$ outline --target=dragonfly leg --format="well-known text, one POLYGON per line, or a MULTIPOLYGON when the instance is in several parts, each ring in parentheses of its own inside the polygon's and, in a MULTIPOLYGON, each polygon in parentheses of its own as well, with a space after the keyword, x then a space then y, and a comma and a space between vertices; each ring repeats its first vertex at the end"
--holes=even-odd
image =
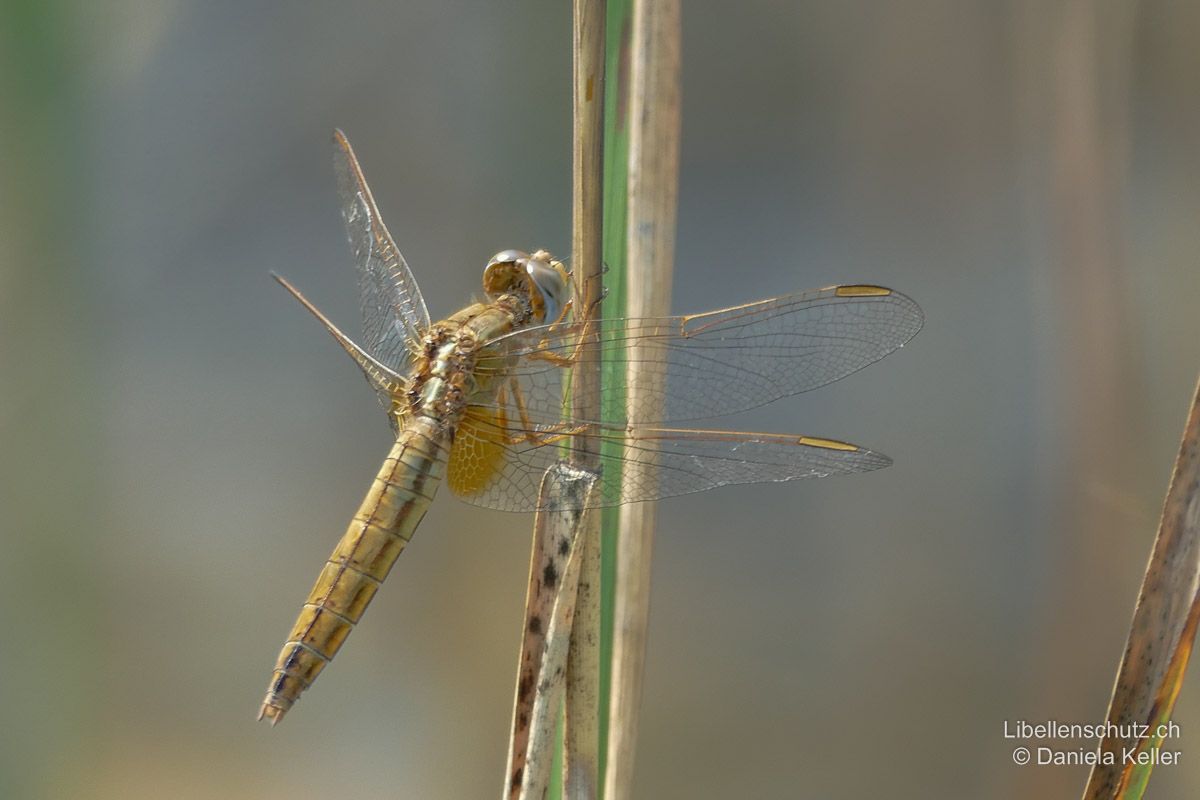
POLYGON ((549 330, 551 333, 557 331, 564 323, 568 315, 573 308, 574 304, 574 300, 572 299, 566 302, 559 314, 558 318, 554 320, 549 330))
MULTIPOLYGON (((583 432, 591 426, 584 424, 580 424, 573 427, 568 422, 561 422, 542 431, 536 430, 528 415, 520 387, 515 378, 509 378, 509 387, 521 424, 522 432, 508 438, 508 445, 527 443, 537 446, 542 446, 556 443, 569 437, 583 432)), ((506 402, 502 388, 500 396, 502 404, 506 402)))
MULTIPOLYGON (((583 331, 580 335, 570 354, 565 356, 545 350, 537 350, 527 355, 528 358, 546 361, 560 367, 574 366, 578 362, 581 353, 587 344, 596 320, 595 314, 596 310, 607 294, 607 290, 590 304, 583 331)), ((564 313, 557 322, 548 329, 547 334, 556 332, 565 319, 566 313, 565 309, 573 304, 573 299, 564 308, 564 313)), ((549 338, 539 341, 539 348, 548 345, 549 338)))
POLYGON ((546 361, 557 366, 564 367, 574 366, 577 360, 579 346, 577 345, 574 352, 568 356, 564 356, 546 351, 536 351, 526 356, 525 358, 546 361))
POLYGON ((507 444, 511 446, 526 443, 536 446, 544 446, 558 443, 584 432, 592 426, 583 423, 570 428, 569 423, 561 423, 545 431, 528 431, 508 438, 507 444))

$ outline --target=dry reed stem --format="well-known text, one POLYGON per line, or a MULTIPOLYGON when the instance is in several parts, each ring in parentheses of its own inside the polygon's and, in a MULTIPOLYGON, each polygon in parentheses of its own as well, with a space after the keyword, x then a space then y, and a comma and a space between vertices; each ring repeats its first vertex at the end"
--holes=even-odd
MULTIPOLYGON (((1117 725, 1141 724, 1153 727, 1169 720, 1189 659, 1200 614, 1200 387, 1198 383, 1162 512, 1161 521, 1139 595, 1126 647, 1113 690, 1107 720, 1117 725)), ((1123 751, 1132 747, 1142 751, 1154 748, 1156 741, 1132 736, 1104 738, 1100 751, 1114 754, 1114 763, 1094 766, 1084 793, 1085 800, 1140 797, 1150 771, 1140 772, 1123 757, 1123 751)), ((1168 740, 1165 749, 1174 749, 1168 740)))
MULTIPOLYGON (((630 53, 629 140, 626 235, 626 317, 663 316, 669 314, 675 238, 681 116, 681 12, 679 0, 634 0, 630 53)), ((630 798, 643 680, 649 609, 651 562, 657 505, 649 501, 620 507, 617 549, 612 680, 605 793, 609 800, 630 798)), ((664 387, 655 385, 652 376, 643 374, 634 344, 628 363, 626 389, 628 407, 648 408, 664 387)), ((626 464, 623 479, 643 485, 654 478, 650 465, 626 464)))
POLYGON ((535 541, 532 549, 523 638, 515 697, 504 796, 516 800, 541 800, 547 792, 557 740, 557 725, 564 695, 566 666, 575 610, 581 562, 581 534, 591 513, 585 512, 596 481, 595 474, 559 463, 549 469, 543 478, 539 496, 542 508, 535 521, 535 541))
MULTIPOLYGON (((602 0, 575 0, 573 22, 573 133, 572 274, 575 291, 575 319, 589 321, 602 297, 603 148, 606 3, 602 0)), ((576 615, 567 668, 567 692, 564 720, 564 796, 570 798, 596 798, 599 776, 599 729, 600 551, 598 515, 588 515, 589 522, 580 533, 581 561, 576 615)), ((572 372, 571 401, 575 419, 600 420, 600 362, 585 346, 572 372)), ((574 467, 596 471, 598 460, 596 437, 578 437, 570 458, 574 467)))

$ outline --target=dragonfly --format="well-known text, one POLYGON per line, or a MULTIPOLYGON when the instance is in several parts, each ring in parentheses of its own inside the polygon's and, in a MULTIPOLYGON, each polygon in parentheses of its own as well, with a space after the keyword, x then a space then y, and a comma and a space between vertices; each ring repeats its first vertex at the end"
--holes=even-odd
POLYGON ((356 269, 362 310, 363 344, 353 342, 281 275, 273 276, 313 314, 360 367, 386 411, 396 438, 362 503, 315 582, 275 664, 259 716, 277 724, 341 648, 425 515, 441 482, 466 502, 504 511, 537 511, 541 477, 572 446, 596 454, 600 477, 589 504, 609 506, 675 496, 721 486, 860 473, 889 466, 889 457, 863 447, 823 437, 714 430, 670 426, 753 408, 837 381, 900 348, 920 330, 924 318, 916 302, 897 291, 874 285, 842 285, 791 294, 704 313, 654 318, 599 318, 573 310, 571 273, 547 251, 503 250, 488 261, 482 278, 485 299, 433 323, 414 277, 385 226, 354 152, 342 131, 334 131, 334 156, 341 210, 356 269), (624 408, 589 419, 564 414, 564 395, 586 349, 588 359, 614 359, 637 366, 624 408))

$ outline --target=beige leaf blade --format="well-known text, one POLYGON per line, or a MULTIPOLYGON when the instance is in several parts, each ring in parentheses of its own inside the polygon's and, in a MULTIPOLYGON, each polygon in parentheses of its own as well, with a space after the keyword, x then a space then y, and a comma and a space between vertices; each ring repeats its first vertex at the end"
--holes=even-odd
POLYGON ((570 646, 582 560, 579 538, 587 523, 588 496, 596 484, 596 475, 561 463, 550 468, 543 479, 542 492, 548 500, 537 513, 521 651, 506 774, 505 797, 515 800, 544 797, 549 782, 556 741, 557 724, 565 691, 568 650, 570 646))
POLYGON ((1106 736, 1101 745, 1101 753, 1112 754, 1093 767, 1084 794, 1085 800, 1141 798, 1154 765, 1161 762, 1159 752, 1173 750, 1157 729, 1170 719, 1191 652, 1200 615, 1200 388, 1198 384, 1162 513, 1159 529, 1143 583, 1114 689, 1107 718, 1123 736, 1106 736), (1137 725, 1149 726, 1146 737, 1136 737, 1137 725), (1128 748, 1134 748, 1134 759, 1123 758, 1128 748))

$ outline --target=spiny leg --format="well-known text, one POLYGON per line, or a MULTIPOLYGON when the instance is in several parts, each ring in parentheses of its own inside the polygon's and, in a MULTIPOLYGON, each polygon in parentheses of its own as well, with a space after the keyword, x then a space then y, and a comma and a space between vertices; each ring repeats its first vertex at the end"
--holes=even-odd
MULTIPOLYGON (((582 433, 592 426, 585 424, 579 424, 572 427, 570 422, 560 422, 539 431, 529 417, 524 401, 523 394, 516 379, 510 377, 508 387, 511 392, 521 425, 522 432, 507 437, 509 446, 525 443, 541 446, 558 443, 570 436, 582 433)), ((500 403, 507 404, 503 387, 497 397, 500 403)))
MULTIPOLYGON (((567 356, 562 356, 547 350, 537 350, 527 355, 528 358, 546 361, 561 367, 574 366, 578 361, 583 348, 588 345, 588 340, 592 333, 592 328, 598 320, 595 312, 607 294, 607 288, 604 293, 590 304, 588 312, 584 319, 584 324, 571 353, 567 356)), ((573 306, 574 300, 568 302, 558 320, 548 328, 547 335, 556 332, 565 321, 566 315, 566 309, 573 306)), ((545 347, 549 341, 548 337, 539 341, 539 347, 545 347)))

